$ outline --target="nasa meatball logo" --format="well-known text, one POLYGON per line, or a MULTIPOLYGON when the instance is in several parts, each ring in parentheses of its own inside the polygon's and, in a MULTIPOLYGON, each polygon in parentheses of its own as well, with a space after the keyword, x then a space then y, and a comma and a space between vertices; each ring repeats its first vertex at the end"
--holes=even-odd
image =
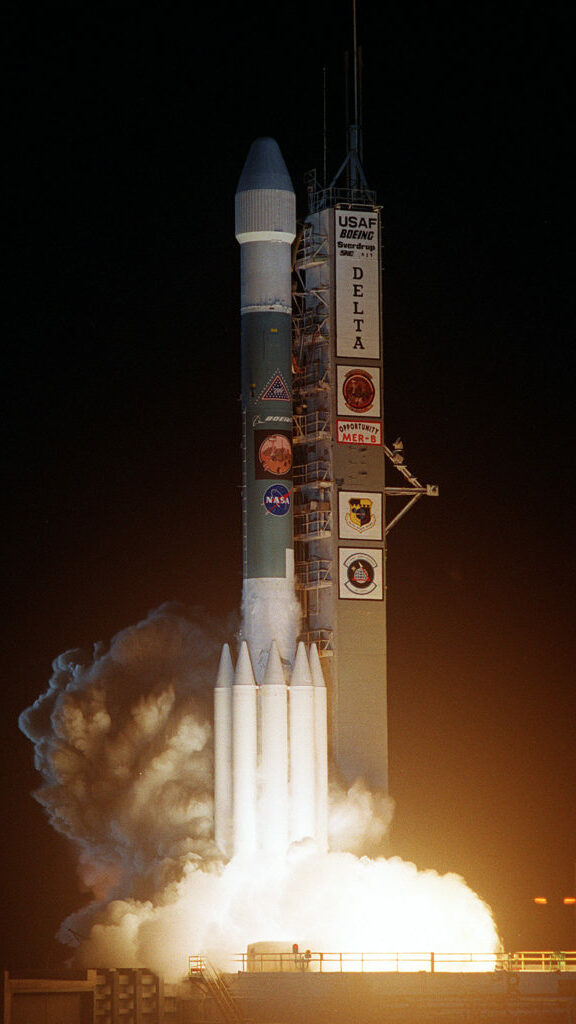
POLYGON ((290 510, 290 492, 283 484, 274 484, 265 491, 263 502, 266 511, 275 516, 285 516, 290 510))
POLYGON ((365 552, 352 554, 345 560, 344 564, 346 571, 345 587, 352 593, 365 595, 376 589, 375 575, 375 571, 377 564, 373 558, 365 552))
POLYGON ((342 384, 342 394, 347 407, 355 413, 367 413, 373 406, 376 393, 373 377, 368 370, 355 368, 347 373, 342 384))

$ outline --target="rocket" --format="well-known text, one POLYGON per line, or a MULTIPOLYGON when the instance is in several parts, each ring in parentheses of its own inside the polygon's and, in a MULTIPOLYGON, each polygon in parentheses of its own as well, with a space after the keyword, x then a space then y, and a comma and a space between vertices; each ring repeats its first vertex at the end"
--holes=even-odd
POLYGON ((300 611, 294 588, 292 453, 291 245, 296 234, 294 190, 278 145, 272 138, 258 138, 251 147, 237 187, 235 230, 241 253, 242 479, 243 571, 243 622, 240 647, 235 668, 228 644, 223 647, 214 693, 214 810, 216 843, 226 856, 283 855, 291 842, 312 839, 321 850, 327 847, 327 730, 326 689, 316 646, 295 645, 300 611))
POLYGON ((235 667, 228 646, 224 644, 214 694, 214 834, 216 843, 226 857, 264 855, 276 857, 284 855, 290 843, 311 839, 322 852, 327 849, 327 733, 326 688, 315 645, 307 652, 304 643, 300 642, 289 678, 281 661, 276 643, 271 644, 261 685, 256 684, 247 643, 242 641, 235 667))
POLYGON ((243 573, 243 632, 249 647, 257 682, 262 681, 272 639, 276 640, 281 658, 286 664, 293 661, 295 641, 292 620, 297 621, 294 582, 292 466, 291 245, 296 235, 295 196, 291 180, 277 143, 272 138, 259 138, 252 144, 240 177, 235 198, 235 230, 241 253, 241 347, 243 573))

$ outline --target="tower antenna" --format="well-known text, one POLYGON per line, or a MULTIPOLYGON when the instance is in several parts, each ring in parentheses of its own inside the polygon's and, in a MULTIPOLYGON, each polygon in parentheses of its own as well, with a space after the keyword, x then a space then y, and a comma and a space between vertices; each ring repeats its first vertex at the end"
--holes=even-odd
POLYGON ((326 67, 323 67, 323 171, 322 186, 325 190, 327 179, 327 109, 326 86, 326 67))
POLYGON ((358 57, 357 34, 356 4, 356 0, 353 0, 353 71, 354 77, 353 81, 354 89, 354 124, 359 125, 358 108, 358 57))
POLYGON ((361 151, 362 147, 359 104, 358 60, 356 0, 352 0, 353 32, 353 123, 347 125, 347 155, 330 184, 330 188, 334 187, 341 175, 346 169, 349 182, 349 187, 353 190, 366 190, 368 186, 361 162, 361 151))

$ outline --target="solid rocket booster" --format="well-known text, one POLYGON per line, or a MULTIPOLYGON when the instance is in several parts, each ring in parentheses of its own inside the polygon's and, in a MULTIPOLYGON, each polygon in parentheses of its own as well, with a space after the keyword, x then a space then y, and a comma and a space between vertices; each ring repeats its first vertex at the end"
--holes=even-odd
POLYGON ((258 845, 257 798, 257 750, 258 746, 257 719, 257 689, 252 670, 247 644, 243 642, 241 646, 232 687, 232 828, 234 853, 243 855, 255 853, 258 845))
POLYGON ((303 642, 299 644, 289 685, 275 642, 271 646, 263 679, 259 687, 255 682, 246 641, 241 644, 235 671, 228 646, 224 644, 214 695, 214 806, 216 844, 227 857, 263 854, 272 857, 283 856, 290 843, 311 838, 320 850, 327 849, 327 733, 325 684, 316 649, 312 646, 310 662, 303 642))
POLYGON ((229 856, 233 848, 232 822, 233 805, 232 782, 232 688, 234 680, 234 670, 229 645, 225 643, 222 650, 214 692, 214 745, 215 755, 214 778, 214 835, 217 846, 229 856))
POLYGON ((277 647, 274 642, 271 647, 265 674, 260 689, 260 811, 262 847, 265 853, 280 855, 286 851, 288 840, 288 782, 289 760, 288 737, 288 691, 277 647))
POLYGON ((289 717, 290 739, 290 836, 292 841, 315 835, 316 796, 315 775, 314 691, 312 683, 312 678, 304 644, 300 642, 298 646, 290 684, 289 717))
POLYGON ((313 685, 314 699, 314 739, 315 761, 315 794, 316 816, 316 841, 320 850, 324 851, 328 849, 328 759, 327 736, 327 694, 325 681, 316 644, 312 643, 310 651, 310 667, 313 685))
POLYGON ((292 449, 291 244, 295 237, 295 196, 290 177, 276 141, 270 138, 259 138, 251 146, 238 185, 235 201, 235 232, 241 247, 241 314, 243 466, 242 495, 243 519, 243 599, 244 633, 248 642, 257 682, 261 683, 272 639, 278 642, 281 659, 292 663, 295 637, 290 635, 290 622, 284 627, 279 620, 279 608, 294 610, 294 571, 292 505, 292 449))

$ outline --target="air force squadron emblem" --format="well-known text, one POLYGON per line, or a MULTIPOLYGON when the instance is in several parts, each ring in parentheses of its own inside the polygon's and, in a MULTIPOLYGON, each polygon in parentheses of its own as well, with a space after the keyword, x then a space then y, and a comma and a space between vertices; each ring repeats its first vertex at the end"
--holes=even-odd
POLYGON ((383 492, 349 490, 338 492, 338 521, 339 537, 343 539, 353 539, 356 543, 361 539, 365 541, 379 541, 383 539, 383 492))
POLYGON ((344 585, 349 592, 355 595, 361 594, 366 595, 372 593, 376 588, 375 576, 376 560, 368 552, 363 552, 359 553, 355 552, 344 561, 344 566, 346 571, 344 585))
POLYGON ((371 499, 366 497, 353 497, 348 500, 349 510, 345 516, 345 521, 351 529, 358 533, 362 533, 373 528, 376 522, 376 517, 372 509, 373 503, 371 499))
POLYGON ((351 548, 339 548, 339 599, 372 600, 382 600, 384 595, 383 586, 383 551, 378 548, 365 549, 351 548))

